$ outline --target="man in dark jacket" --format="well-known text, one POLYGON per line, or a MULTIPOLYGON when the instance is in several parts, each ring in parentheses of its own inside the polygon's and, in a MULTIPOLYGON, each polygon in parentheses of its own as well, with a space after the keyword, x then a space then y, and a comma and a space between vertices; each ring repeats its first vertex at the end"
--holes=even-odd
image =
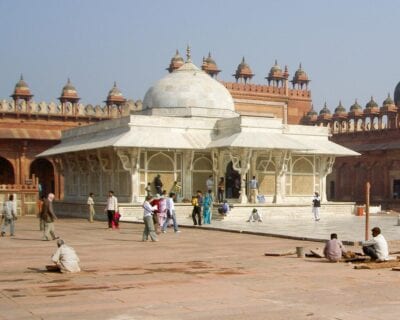
POLYGON ((54 240, 60 238, 55 236, 54 222, 57 218, 54 212, 53 207, 54 194, 50 193, 47 198, 47 199, 44 200, 41 213, 41 219, 43 219, 44 223, 44 231, 43 240, 47 241, 52 240, 54 240))

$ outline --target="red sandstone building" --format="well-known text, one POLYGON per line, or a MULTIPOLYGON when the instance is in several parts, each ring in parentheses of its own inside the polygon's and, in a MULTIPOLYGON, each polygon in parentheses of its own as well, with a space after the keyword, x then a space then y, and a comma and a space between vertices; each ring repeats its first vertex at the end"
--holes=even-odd
POLYGON ((332 135, 331 140, 346 147, 350 148, 362 154, 356 157, 337 158, 331 175, 327 179, 328 188, 327 193, 330 200, 343 201, 356 201, 360 203, 365 203, 365 185, 367 181, 371 183, 371 202, 377 205, 381 204, 385 209, 395 209, 400 207, 400 159, 400 82, 395 89, 394 100, 389 96, 379 105, 373 98, 363 107, 356 101, 348 110, 340 103, 332 114, 326 104, 318 114, 313 110, 309 111, 303 120, 304 124, 323 126, 328 126, 331 130, 332 135))
MULTIPOLYGON (((115 84, 109 92, 104 106, 83 105, 79 103, 80 97, 69 79, 63 88, 59 99, 60 103, 37 103, 33 101, 33 95, 28 85, 21 76, 20 80, 15 86, 11 101, 0 100, 0 202, 11 192, 19 194, 18 205, 21 214, 35 214, 35 204, 41 188, 41 194, 55 193, 57 199, 63 199, 63 175, 62 164, 55 159, 36 158, 37 155, 59 142, 63 130, 125 115, 135 111, 141 109, 141 101, 134 102, 125 99, 115 84)), ((290 82, 287 65, 282 72, 276 61, 265 78, 268 84, 254 84, 250 82, 254 75, 248 63, 243 58, 234 74, 235 82, 227 82, 221 81, 230 92, 234 99, 236 111, 242 114, 256 114, 260 116, 281 118, 288 124, 298 124, 304 115, 311 107, 311 93, 308 89, 309 78, 300 65, 290 82), (289 82, 293 84, 289 89, 289 82)), ((215 79, 220 71, 210 53, 207 58, 203 59, 202 69, 215 79)), ((170 73, 184 64, 184 60, 177 51, 167 69, 170 73)))

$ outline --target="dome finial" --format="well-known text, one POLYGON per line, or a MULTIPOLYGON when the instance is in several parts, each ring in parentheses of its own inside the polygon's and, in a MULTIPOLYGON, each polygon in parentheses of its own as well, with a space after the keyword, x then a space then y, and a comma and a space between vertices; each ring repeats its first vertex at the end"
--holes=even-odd
POLYGON ((275 60, 275 66, 277 66, 278 65, 277 60, 276 58, 275 60))
POLYGON ((25 80, 23 78, 23 74, 21 72, 20 79, 21 80, 25 80))
POLYGON ((191 49, 189 45, 187 45, 186 53, 187 57, 187 61, 185 62, 192 62, 191 57, 191 49))

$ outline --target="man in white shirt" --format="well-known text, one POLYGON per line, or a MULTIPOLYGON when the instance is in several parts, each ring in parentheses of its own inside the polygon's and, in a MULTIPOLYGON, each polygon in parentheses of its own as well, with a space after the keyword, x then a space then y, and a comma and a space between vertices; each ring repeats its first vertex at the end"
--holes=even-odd
POLYGON ((17 220, 17 216, 15 206, 14 200, 14 196, 13 195, 9 195, 9 200, 5 201, 3 205, 3 208, 1 220, 4 221, 1 228, 1 236, 5 236, 6 234, 7 227, 10 226, 10 235, 14 237, 15 229, 15 220, 17 220))
POLYGON ((105 210, 107 214, 108 220, 108 228, 111 229, 112 227, 112 223, 114 216, 115 212, 119 211, 118 210, 118 201, 116 197, 115 198, 114 193, 113 191, 109 191, 109 194, 107 200, 107 204, 105 210))
POLYGON ((169 219, 172 219, 175 233, 179 233, 178 227, 176 219, 175 207, 174 206, 174 201, 176 197, 176 194, 172 192, 171 192, 166 200, 167 215, 167 219, 165 220, 163 225, 162 228, 162 232, 165 233, 166 233, 166 229, 168 225, 169 221, 169 219))
POLYGON ((59 271, 63 273, 71 272, 72 273, 80 272, 81 270, 79 264, 80 260, 75 251, 72 247, 66 245, 63 240, 59 239, 57 242, 58 250, 53 254, 52 259, 56 266, 48 266, 47 269, 52 271, 57 269, 52 269, 57 267, 59 271))
POLYGON ((94 194, 92 193, 90 193, 88 198, 87 203, 89 211, 89 220, 92 224, 95 213, 94 206, 94 200, 93 198, 94 194))
POLYGON ((151 196, 146 196, 145 200, 143 204, 144 213, 143 215, 144 225, 144 229, 142 239, 142 241, 147 241, 149 236, 150 236, 151 240, 154 242, 158 241, 157 236, 155 230, 153 219, 154 210, 158 209, 157 208, 156 206, 151 206, 150 202, 152 198, 151 196))
POLYGON ((256 203, 258 192, 258 187, 259 189, 257 178, 256 180, 256 176, 253 176, 249 183, 250 195, 250 202, 252 203, 256 203))
POLYGON ((373 260, 384 261, 388 259, 389 255, 388 245, 386 240, 381 233, 381 231, 379 227, 375 227, 371 230, 372 232, 373 239, 367 241, 363 241, 362 244, 362 248, 365 255, 370 256, 372 261, 373 260))

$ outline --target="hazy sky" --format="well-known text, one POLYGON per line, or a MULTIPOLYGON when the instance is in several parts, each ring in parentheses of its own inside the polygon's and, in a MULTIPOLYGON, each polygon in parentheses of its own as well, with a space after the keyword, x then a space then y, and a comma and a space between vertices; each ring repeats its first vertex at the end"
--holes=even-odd
POLYGON ((219 78, 226 81, 235 81, 232 76, 243 55, 256 75, 252 83, 266 83, 265 77, 276 59, 281 67, 288 65, 291 78, 301 62, 311 81, 310 86, 315 109, 320 110, 326 100, 332 111, 341 101, 347 110, 356 97, 363 107, 372 95, 380 105, 389 92, 393 98, 394 87, 400 81, 399 28, 400 1, 340 0, 331 1, 317 0, 289 1, 255 0, 240 1, 196 0, 136 0, 0 0, 0 99, 8 99, 22 72, 35 97, 34 101, 56 101, 69 76, 84 103, 99 104, 105 99, 115 80, 126 98, 135 100, 143 98, 146 91, 152 84, 167 73, 166 69, 177 48, 184 55, 187 43, 192 47, 192 61, 200 68, 203 56, 210 52, 222 71, 219 78))

